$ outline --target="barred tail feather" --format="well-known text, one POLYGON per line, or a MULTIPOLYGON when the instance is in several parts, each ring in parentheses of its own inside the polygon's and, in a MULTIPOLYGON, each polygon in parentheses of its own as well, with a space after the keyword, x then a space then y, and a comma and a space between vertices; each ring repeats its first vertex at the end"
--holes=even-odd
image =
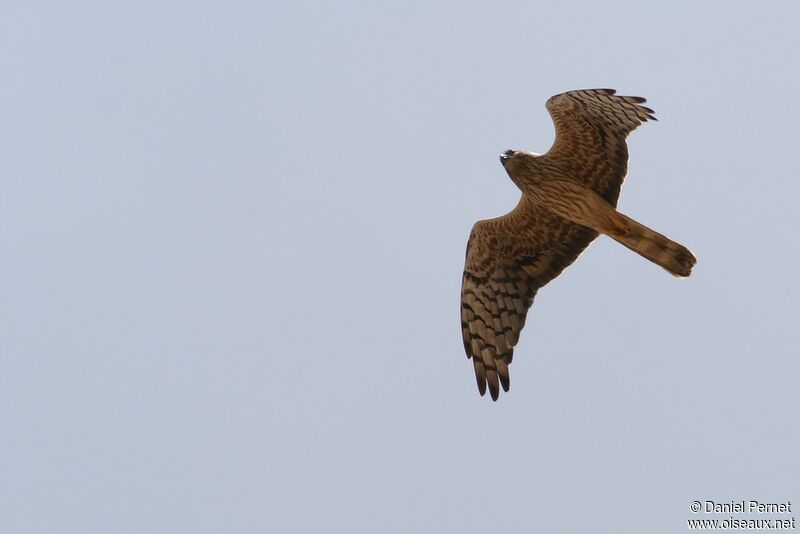
POLYGON ((682 245, 622 214, 617 212, 621 218, 620 222, 625 231, 610 232, 608 235, 623 245, 663 268, 675 276, 680 277, 689 277, 696 262, 696 258, 689 249, 682 245))

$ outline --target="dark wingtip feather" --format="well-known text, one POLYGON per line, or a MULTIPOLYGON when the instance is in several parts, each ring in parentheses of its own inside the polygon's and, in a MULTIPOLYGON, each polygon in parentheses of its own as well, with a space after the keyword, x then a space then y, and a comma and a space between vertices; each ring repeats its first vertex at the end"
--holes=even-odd
POLYGON ((493 401, 497 400, 499 396, 499 385, 498 374, 496 370, 492 369, 487 369, 487 377, 490 394, 493 401))
POLYGON ((480 361, 476 358, 473 358, 476 380, 478 387, 480 395, 484 396, 486 392, 486 380, 485 369, 482 361, 480 361))
POLYGON ((503 389, 506 393, 509 389, 509 385, 510 381, 509 376, 509 370, 506 357, 504 355, 496 360, 497 370, 499 377, 500 382, 503 389))

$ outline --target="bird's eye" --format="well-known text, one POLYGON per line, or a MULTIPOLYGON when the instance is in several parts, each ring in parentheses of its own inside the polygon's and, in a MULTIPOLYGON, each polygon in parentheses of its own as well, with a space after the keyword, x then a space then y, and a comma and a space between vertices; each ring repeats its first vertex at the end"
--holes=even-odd
POLYGON ((503 155, 506 158, 510 158, 514 156, 515 152, 514 150, 508 150, 504 152, 503 155))

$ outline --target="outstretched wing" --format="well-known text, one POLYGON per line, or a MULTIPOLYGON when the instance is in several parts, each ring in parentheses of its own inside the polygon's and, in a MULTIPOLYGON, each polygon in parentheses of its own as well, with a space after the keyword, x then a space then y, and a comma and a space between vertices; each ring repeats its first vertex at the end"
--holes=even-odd
POLYGON ((547 101, 546 106, 555 124, 556 140, 544 157, 557 161, 558 165, 569 173, 570 178, 581 181, 594 190, 610 203, 616 207, 621 185, 627 172, 628 151, 626 141, 627 135, 647 120, 656 120, 651 109, 642 105, 646 100, 640 97, 618 96, 614 89, 586 89, 566 92, 552 97, 547 101))
POLYGON ((510 388, 509 366, 529 309, 538 289, 557 276, 576 259, 597 234, 588 228, 571 223, 547 212, 536 210, 524 195, 518 206, 506 216, 475 223, 468 242, 461 297, 461 319, 463 340, 467 357, 472 359, 480 395, 484 395, 488 384, 492 400, 498 400, 500 384, 506 392, 510 388))

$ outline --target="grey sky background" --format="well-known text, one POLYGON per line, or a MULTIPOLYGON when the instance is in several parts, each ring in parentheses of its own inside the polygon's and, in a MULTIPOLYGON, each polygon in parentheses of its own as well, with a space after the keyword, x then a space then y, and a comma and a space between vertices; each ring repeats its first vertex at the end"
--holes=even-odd
POLYGON ((690 513, 691 500, 786 502, 800 506, 797 236, 800 7, 794 2, 547 3, 539 2, 61 2, 4 2, 0 11, 0 187, 0 533, 423 532, 683 532, 688 518, 728 517, 690 513), (511 368, 512 388, 497 404, 479 396, 461 343, 458 304, 466 238, 474 221, 510 211, 519 195, 496 158, 506 148, 547 151, 554 133, 543 102, 554 93, 584 87, 610 87, 647 98, 659 118, 631 135, 629 175, 620 201, 621 210, 692 248, 700 260, 693 277, 680 281, 603 236, 537 297, 511 368))

